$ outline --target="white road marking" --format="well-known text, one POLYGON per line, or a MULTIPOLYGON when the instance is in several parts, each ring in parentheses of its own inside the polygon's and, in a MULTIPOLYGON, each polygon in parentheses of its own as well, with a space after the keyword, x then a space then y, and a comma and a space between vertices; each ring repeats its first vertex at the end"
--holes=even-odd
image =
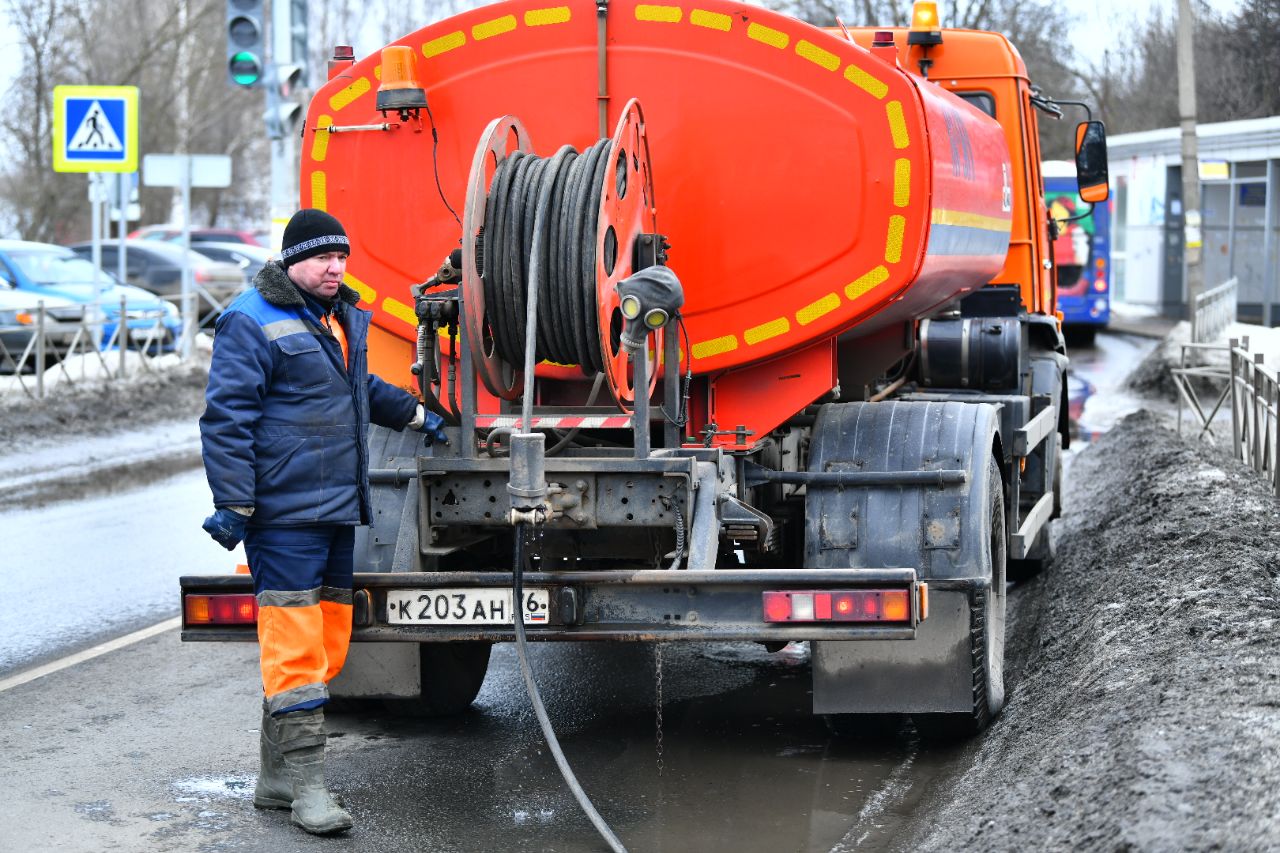
POLYGON ((12 677, 0 680, 0 693, 10 689, 133 644, 157 635, 181 627, 181 616, 173 618, 60 659, 12 677))

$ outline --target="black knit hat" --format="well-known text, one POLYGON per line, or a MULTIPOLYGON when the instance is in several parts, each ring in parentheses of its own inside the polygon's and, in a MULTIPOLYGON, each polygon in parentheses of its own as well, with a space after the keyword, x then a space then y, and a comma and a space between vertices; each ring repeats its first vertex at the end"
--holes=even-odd
POLYGON ((326 252, 335 251, 350 253, 349 242, 343 227, 335 217, 321 210, 308 208, 300 210, 292 216, 283 233, 281 260, 286 268, 295 263, 326 252))

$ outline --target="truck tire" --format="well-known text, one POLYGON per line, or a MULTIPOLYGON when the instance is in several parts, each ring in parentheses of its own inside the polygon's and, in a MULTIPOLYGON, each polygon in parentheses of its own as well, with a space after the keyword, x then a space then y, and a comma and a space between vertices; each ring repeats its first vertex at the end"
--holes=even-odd
POLYGON ((468 642, 421 643, 419 647, 420 661, 421 693, 416 699, 396 700, 396 704, 413 714, 428 717, 436 717, 457 715, 467 710, 478 694, 486 675, 493 643, 485 641, 468 642))
POLYGON ((990 587, 979 587, 973 591, 970 601, 970 633, 969 637, 973 692, 973 703, 970 713, 914 714, 913 719, 920 736, 933 740, 953 740, 971 736, 983 730, 999 713, 1005 702, 1004 671, 1006 599, 1005 586, 1005 514, 1001 476, 994 460, 988 462, 992 469, 989 479, 988 500, 989 533, 987 555, 991 582, 990 587))

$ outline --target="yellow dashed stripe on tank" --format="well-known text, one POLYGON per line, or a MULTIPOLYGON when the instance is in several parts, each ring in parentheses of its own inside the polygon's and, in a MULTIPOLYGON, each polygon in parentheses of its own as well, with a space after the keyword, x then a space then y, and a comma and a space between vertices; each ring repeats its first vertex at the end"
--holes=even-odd
POLYGON ((906 148, 911 143, 905 120, 903 108, 900 101, 895 100, 886 104, 886 112, 894 145, 898 149, 906 148))
POLYGON ((313 171, 311 175, 311 207, 322 210, 327 209, 326 184, 326 174, 322 171, 313 171))
POLYGON ((790 41, 790 37, 785 33, 754 22, 748 26, 748 37, 778 49, 785 49, 790 41))
POLYGON ((747 344, 752 345, 785 334, 790 331, 790 322, 784 317, 750 328, 744 332, 744 338, 747 344))
POLYGON ((856 299, 889 278, 888 270, 883 266, 879 266, 847 285, 845 289, 845 294, 848 299, 852 300, 856 299))
POLYGON ((797 44, 795 50, 796 54, 830 71, 836 71, 841 63, 836 55, 805 40, 800 40, 797 44))
POLYGON ((422 52, 425 58, 432 58, 461 47, 466 44, 466 35, 460 31, 456 31, 423 43, 422 52))
POLYGON ((334 123, 332 117, 328 115, 320 115, 317 120, 317 129, 313 136, 311 159, 315 162, 323 162, 327 154, 327 147, 330 135, 326 129, 334 123))
POLYGON ((635 16, 638 21, 669 23, 678 23, 682 20, 683 14, 681 7, 677 6, 641 4, 635 8, 635 16))
POLYGON ((343 282, 358 293, 361 301, 371 305, 375 302, 377 295, 373 289, 349 273, 344 273, 343 282))
POLYGON ((862 89, 875 98, 880 99, 884 98, 888 91, 888 85, 852 64, 846 67, 844 74, 845 79, 862 89))
POLYGON ((732 26, 732 20, 729 15, 698 9, 693 9, 690 16, 690 23, 697 26, 729 33, 732 26))
POLYGON ((331 109, 336 112, 342 110, 371 89, 371 84, 368 78, 361 77, 330 97, 329 101, 331 109))
POLYGON ((911 160, 904 158, 900 158, 895 161, 894 176, 894 203, 896 207, 902 208, 908 205, 910 198, 910 186, 911 160))
POLYGON ((571 9, 565 6, 526 11, 524 15, 524 22, 526 26, 532 27, 559 24, 568 22, 571 18, 571 9))
POLYGON ((410 325, 416 327, 418 322, 416 314, 413 308, 391 297, 383 298, 382 305, 383 309, 389 314, 394 317, 401 320, 410 325))
POLYGON ((514 15, 507 15, 502 17, 478 24, 472 27, 472 37, 478 41, 504 34, 515 29, 517 25, 514 15))
POLYGON ((885 260, 889 263, 896 263, 900 261, 902 253, 906 220, 904 216, 895 215, 890 217, 885 250, 885 260))
POLYGON ((839 307, 840 301, 839 295, 833 292, 828 294, 799 310, 796 314, 796 320, 802 326, 810 323, 829 313, 839 307))
POLYGON ((721 337, 693 344, 691 348, 692 357, 696 359, 707 358, 735 350, 739 347, 736 335, 727 335, 721 337))

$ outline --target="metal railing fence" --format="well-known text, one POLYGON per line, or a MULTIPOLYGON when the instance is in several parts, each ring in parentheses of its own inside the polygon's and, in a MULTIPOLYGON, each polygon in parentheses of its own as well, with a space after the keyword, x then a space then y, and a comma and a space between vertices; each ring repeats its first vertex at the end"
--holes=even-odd
POLYGON ((1277 458, 1280 453, 1280 385, 1276 372, 1265 368, 1263 354, 1249 352, 1247 340, 1240 342, 1233 339, 1230 343, 1230 392, 1232 411, 1232 452, 1235 457, 1255 470, 1270 482, 1274 494, 1280 497, 1280 465, 1277 458))
POLYGON ((0 399, 18 391, 33 399, 43 399, 54 385, 65 383, 72 388, 92 380, 112 380, 155 370, 154 359, 176 343, 165 326, 163 315, 154 316, 149 324, 137 324, 138 317, 129 318, 125 299, 121 298, 119 318, 109 339, 101 340, 104 321, 95 310, 87 311, 74 321, 58 321, 41 300, 38 304, 31 336, 21 352, 13 353, 0 338, 0 399))
POLYGON ((1212 343, 1220 339, 1229 326, 1237 320, 1238 279, 1233 277, 1225 282, 1195 297, 1193 309, 1191 342, 1198 344, 1212 343))

